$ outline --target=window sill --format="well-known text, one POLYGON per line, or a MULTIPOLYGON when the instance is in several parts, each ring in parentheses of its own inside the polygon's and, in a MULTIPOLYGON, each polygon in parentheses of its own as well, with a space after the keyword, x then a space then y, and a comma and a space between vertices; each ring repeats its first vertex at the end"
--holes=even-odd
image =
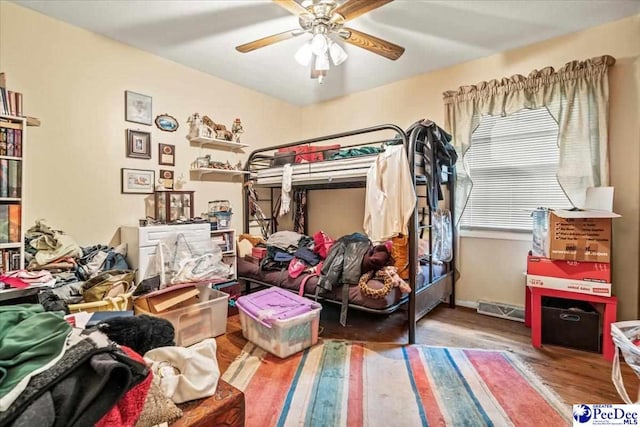
POLYGON ((502 240, 531 241, 532 241, 532 232, 519 232, 503 231, 481 230, 460 230, 460 236, 463 238, 495 239, 502 240))

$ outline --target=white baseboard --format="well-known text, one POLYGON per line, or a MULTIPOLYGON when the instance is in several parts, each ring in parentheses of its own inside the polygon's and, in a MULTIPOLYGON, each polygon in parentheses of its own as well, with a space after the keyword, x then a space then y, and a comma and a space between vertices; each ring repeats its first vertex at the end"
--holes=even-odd
POLYGON ((461 300, 456 299, 455 303, 456 303, 457 306, 460 306, 468 308, 477 309, 479 305, 477 301, 473 301, 461 300))

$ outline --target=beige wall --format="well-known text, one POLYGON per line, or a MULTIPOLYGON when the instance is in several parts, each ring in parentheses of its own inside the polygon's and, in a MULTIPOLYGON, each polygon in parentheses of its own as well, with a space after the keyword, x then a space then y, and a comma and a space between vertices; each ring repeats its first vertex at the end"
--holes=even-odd
MULTIPOLYGON (((639 162, 640 96, 639 91, 640 19, 639 15, 577 33, 426 74, 303 109, 302 128, 305 137, 314 136, 382 123, 393 123, 406 127, 418 119, 427 117, 443 125, 444 119, 442 92, 465 85, 519 73, 526 75, 532 70, 550 65, 559 68, 569 61, 607 54, 617 57, 617 64, 610 70, 610 133, 611 183, 616 187, 615 208, 623 217, 614 222, 614 290, 620 301, 619 316, 625 318, 638 318, 639 286, 638 262, 639 256, 639 162)), ((529 246, 527 241, 469 238, 463 238, 461 245, 462 275, 457 287, 457 299, 474 303, 479 299, 519 305, 525 304, 522 274, 525 268, 525 256, 529 246)), ((337 235, 346 230, 353 231, 361 229, 363 214, 362 198, 351 195, 330 195, 325 192, 310 195, 309 202, 319 214, 310 213, 310 230, 321 228, 337 235), (341 199, 339 221, 325 207, 330 205, 330 200, 341 199)))
POLYGON ((26 149, 24 219, 28 227, 38 218, 45 218, 51 225, 73 235, 80 244, 109 243, 121 224, 134 224, 145 215, 145 196, 120 194, 120 168, 159 169, 157 143, 175 144, 176 148, 176 165, 173 169, 176 177, 183 174, 188 181, 184 189, 195 190, 195 213, 206 212, 208 200, 229 199, 237 213, 233 219, 233 226, 241 228, 241 187, 240 183, 189 180, 189 165, 198 155, 211 154, 213 158, 235 162, 247 156, 216 150, 191 147, 186 139, 187 117, 195 112, 207 114, 215 121, 230 126, 235 117, 241 117, 245 131, 242 140, 255 146, 294 140, 299 133, 300 111, 297 107, 175 63, 5 1, 0 1, 0 70, 6 71, 10 88, 24 93, 24 113, 42 119, 42 127, 29 129, 26 149), (180 127, 176 133, 163 132, 154 127, 124 121, 124 93, 126 89, 153 96, 153 115, 168 113, 179 119, 180 127), (152 132, 152 160, 130 159, 125 156, 125 131, 128 127, 152 132), (263 131, 278 128, 278 133, 263 131))

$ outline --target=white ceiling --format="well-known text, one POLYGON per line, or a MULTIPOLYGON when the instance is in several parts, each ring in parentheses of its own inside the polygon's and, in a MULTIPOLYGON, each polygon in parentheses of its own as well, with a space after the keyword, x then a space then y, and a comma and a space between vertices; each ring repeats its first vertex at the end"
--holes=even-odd
POLYGON ((640 12, 640 0, 397 0, 350 21, 348 26, 405 47, 404 55, 394 62, 351 45, 345 44, 349 59, 339 66, 331 69, 323 86, 309 78, 309 71, 294 61, 293 54, 309 38, 308 34, 243 54, 236 51, 235 46, 276 33, 298 28, 297 18, 269 0, 222 0, 206 1, 136 0, 15 0, 18 4, 221 78, 298 105, 311 104, 404 79, 416 75, 580 30, 640 12))

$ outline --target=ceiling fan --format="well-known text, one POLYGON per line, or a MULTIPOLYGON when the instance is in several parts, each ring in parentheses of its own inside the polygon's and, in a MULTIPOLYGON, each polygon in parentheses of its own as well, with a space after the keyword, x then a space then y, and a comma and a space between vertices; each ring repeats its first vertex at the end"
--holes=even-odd
POLYGON ((329 58, 336 67, 347 59, 347 55, 340 45, 332 39, 335 38, 382 56, 391 60, 397 60, 404 52, 404 48, 390 42, 344 26, 345 23, 388 3, 393 0, 347 0, 343 2, 336 0, 306 0, 301 4, 293 0, 271 0, 298 17, 300 28, 287 31, 259 39, 236 47, 239 52, 246 53, 275 43, 293 38, 306 33, 313 34, 311 41, 300 48, 295 55, 295 59, 304 66, 311 64, 311 78, 317 78, 321 84, 330 67, 329 58))

